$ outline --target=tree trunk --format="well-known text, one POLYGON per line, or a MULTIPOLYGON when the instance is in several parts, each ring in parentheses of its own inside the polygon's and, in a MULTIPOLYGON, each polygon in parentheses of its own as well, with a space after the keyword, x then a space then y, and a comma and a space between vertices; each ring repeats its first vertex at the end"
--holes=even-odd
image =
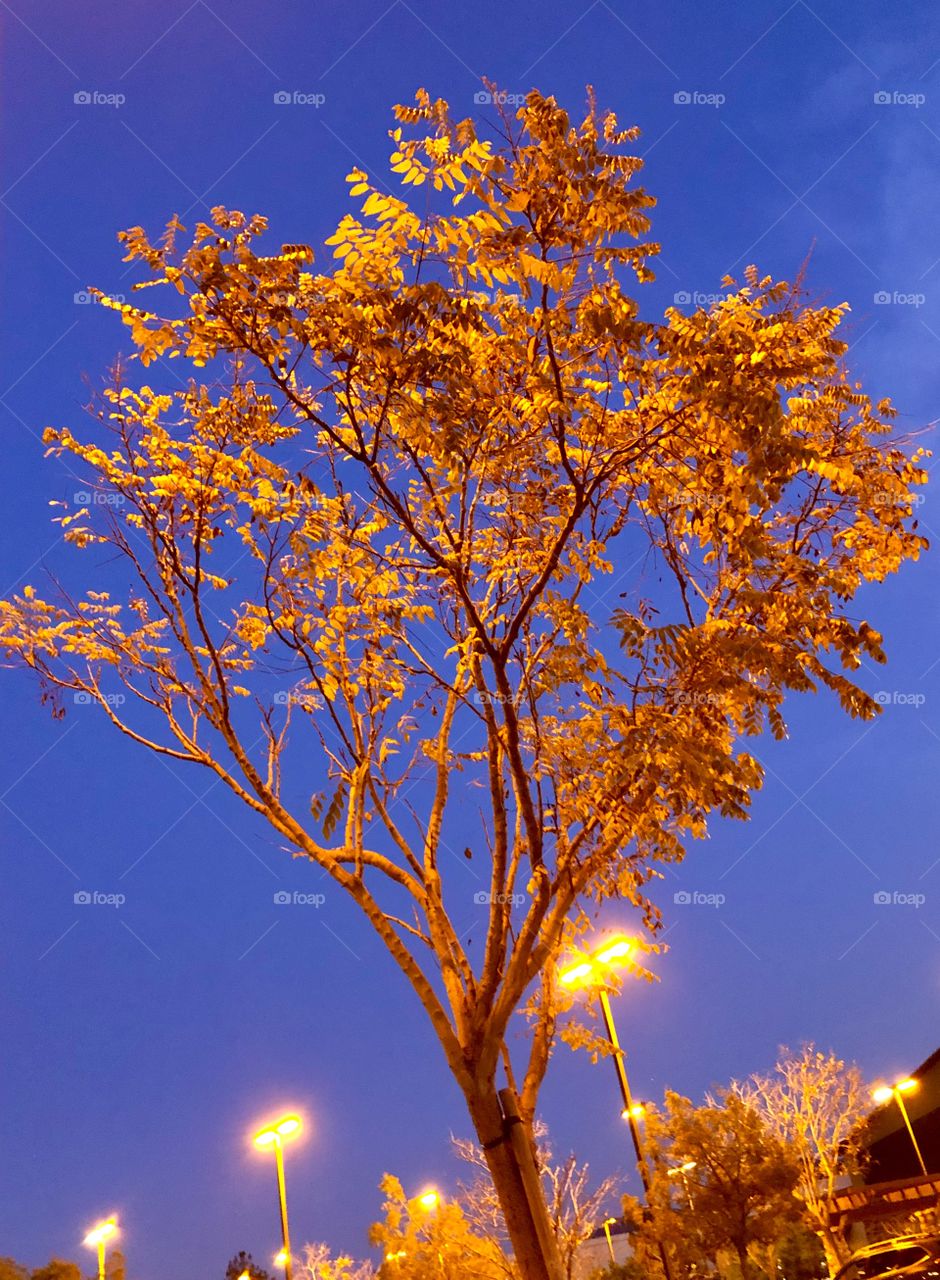
MULTIPOLYGON (((522 1280, 563 1280, 564 1271, 544 1201, 541 1197, 532 1205, 510 1137, 495 1085, 491 1081, 486 1087, 467 1097, 468 1109, 498 1197, 515 1258, 522 1280), (535 1214, 543 1217, 540 1233, 535 1214)), ((530 1123, 517 1120, 534 1152, 534 1142, 530 1123)))

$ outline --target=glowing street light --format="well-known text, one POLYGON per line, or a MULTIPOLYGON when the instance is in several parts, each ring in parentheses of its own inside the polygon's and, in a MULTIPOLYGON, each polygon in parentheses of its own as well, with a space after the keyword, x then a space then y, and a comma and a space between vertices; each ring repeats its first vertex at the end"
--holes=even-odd
POLYGON ((687 1176, 689 1172, 697 1167, 697 1162, 693 1160, 686 1160, 683 1164, 667 1169, 666 1172, 668 1177, 680 1177, 684 1187, 689 1204, 690 1209, 694 1211, 694 1204, 687 1176))
POLYGON ((872 1097, 877 1104, 885 1104, 893 1099, 896 1101, 909 1134, 918 1161, 924 1176, 928 1176, 928 1172, 903 1099, 903 1094, 917 1089, 919 1083, 910 1077, 897 1082, 890 1086, 880 1086, 873 1090, 872 1097))
MULTIPOLYGON (((625 1056, 619 1041, 609 999, 610 971, 629 960, 636 947, 636 941, 624 935, 613 935, 589 954, 579 956, 573 963, 561 969, 558 976, 561 984, 573 990, 583 989, 597 995, 614 1064, 623 1104, 621 1115, 628 1122, 635 1153, 636 1161, 647 1203, 650 1198, 650 1175, 642 1144, 638 1122, 644 1114, 644 1107, 632 1099, 625 1064, 625 1056)), ((663 1245, 659 1245, 666 1280, 672 1280, 669 1258, 663 1245)))
POLYGON ((608 1248, 612 1265, 616 1263, 616 1257, 611 1237, 610 1226, 618 1221, 613 1217, 609 1217, 602 1223, 605 1234, 608 1248))
POLYGON ((295 1137, 300 1133, 302 1125, 299 1117, 295 1115, 287 1115, 254 1135, 254 1144, 262 1150, 273 1148, 275 1153, 283 1248, 275 1260, 277 1266, 283 1266, 286 1280, 291 1280, 291 1256, 287 1210, 283 1155, 283 1143, 285 1139, 295 1137))
POLYGON ((438 1208, 440 1201, 440 1194, 435 1188, 429 1188, 417 1197, 419 1205, 428 1212, 430 1212, 438 1208))
POLYGON ((105 1255, 107 1243, 118 1231, 116 1219, 112 1217, 102 1221, 89 1231, 84 1238, 83 1243, 88 1246, 97 1249, 99 1280, 105 1280, 105 1255))

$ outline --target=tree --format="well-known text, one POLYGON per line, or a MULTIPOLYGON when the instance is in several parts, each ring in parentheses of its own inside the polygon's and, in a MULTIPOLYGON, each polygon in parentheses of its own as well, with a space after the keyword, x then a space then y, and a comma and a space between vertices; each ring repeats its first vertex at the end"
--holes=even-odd
POLYGON ((702 1273, 720 1265, 723 1253, 731 1254, 742 1280, 748 1280, 762 1269, 755 1261, 760 1252, 777 1245, 800 1221, 799 1209, 792 1194, 800 1173, 786 1145, 771 1133, 757 1112, 732 1091, 699 1107, 680 1095, 668 1092, 662 1113, 652 1108, 647 1112, 646 1139, 651 1164, 650 1221, 638 1223, 641 1233, 654 1236, 679 1263, 681 1274, 702 1273))
POLYGON ((306 1244, 303 1253, 303 1259, 300 1265, 299 1273, 302 1280, 375 1280, 376 1273, 370 1262, 357 1262, 345 1255, 334 1258, 326 1244, 306 1244))
POLYGON ((123 234, 128 260, 171 293, 163 315, 115 300, 143 367, 175 358, 192 372, 189 385, 163 390, 118 368, 98 410, 101 431, 87 443, 67 429, 47 431, 47 446, 85 465, 96 502, 60 515, 66 540, 94 556, 93 590, 40 593, 30 584, 0 607, 0 646, 37 675, 56 715, 65 690, 91 701, 129 738, 168 759, 204 767, 357 904, 422 1003, 462 1094, 495 1183, 523 1276, 559 1278, 543 1203, 529 1202, 523 1172, 559 1007, 554 965, 600 898, 620 898, 658 926, 643 889, 658 862, 678 859, 712 813, 744 818, 762 770, 741 741, 767 727, 782 737, 784 694, 828 687, 852 716, 873 717, 878 706, 848 678, 864 658, 883 661, 879 632, 850 611, 857 589, 896 570, 926 545, 912 521, 920 457, 889 441, 891 404, 872 404, 842 366, 841 307, 812 306, 800 289, 748 270, 711 309, 643 321, 628 281, 650 279, 649 195, 635 183, 634 131, 590 105, 580 125, 538 91, 488 139, 422 91, 392 133, 392 169, 407 189, 424 186, 417 211, 357 168, 348 177, 362 215, 346 214, 331 240, 333 267, 315 273, 307 245, 262 246, 266 220, 219 208, 187 240, 176 218, 156 244, 139 226, 123 234), (465 940, 469 895, 447 852, 456 848, 478 873, 480 926, 465 940), (596 601, 596 584, 615 564, 634 566, 615 611, 596 601), (501 1062, 519 1083, 521 1127, 508 1125, 497 1085, 501 1062), (522 1007, 532 1019, 521 1062, 510 1063, 508 1026, 522 1007))
POLYGON ((29 1280, 29 1269, 23 1266, 10 1257, 0 1257, 0 1280, 29 1280))
MULTIPOLYGON (((571 1280, 575 1272, 578 1251, 604 1217, 620 1180, 612 1175, 592 1185, 588 1163, 579 1163, 573 1152, 561 1163, 554 1162, 547 1131, 543 1125, 536 1124, 534 1133, 538 1146, 538 1161, 543 1191, 566 1280, 571 1280)), ((461 1184, 458 1200, 471 1230, 505 1248, 509 1241, 499 1200, 483 1154, 475 1143, 462 1139, 452 1139, 457 1156, 473 1167, 474 1175, 468 1184, 461 1184)), ((511 1259, 506 1256, 506 1275, 514 1278, 518 1273, 511 1259)))
POLYGON ((44 1266, 33 1271, 31 1275, 31 1280, 82 1280, 82 1273, 79 1265, 74 1262, 57 1258, 53 1258, 44 1266))
POLYGON ((126 1260, 122 1250, 114 1248, 108 1253, 106 1259, 105 1270, 106 1280, 125 1280, 126 1274, 126 1260))
POLYGON ((423 1206, 420 1198, 407 1198, 398 1179, 386 1174, 380 1186, 385 1195, 383 1220, 370 1229, 370 1242, 383 1248, 384 1261, 379 1274, 382 1280, 504 1280, 507 1261, 497 1242, 473 1230, 458 1201, 439 1199, 433 1209, 423 1206))
POLYGON ((255 1263, 251 1253, 241 1250, 227 1264, 225 1274, 225 1280, 238 1280, 246 1271, 251 1280, 269 1280, 269 1275, 267 1271, 255 1263))
POLYGON ((852 1251, 844 1237, 830 1227, 828 1203, 846 1177, 859 1173, 863 1162, 863 1123, 871 1110, 870 1094, 859 1068, 838 1058, 835 1054, 819 1052, 813 1044, 805 1044, 798 1053, 782 1048, 774 1071, 765 1075, 756 1074, 734 1086, 739 1095, 760 1113, 767 1127, 795 1153, 800 1169, 798 1192, 804 1209, 806 1224, 819 1236, 831 1275, 848 1260, 852 1251))

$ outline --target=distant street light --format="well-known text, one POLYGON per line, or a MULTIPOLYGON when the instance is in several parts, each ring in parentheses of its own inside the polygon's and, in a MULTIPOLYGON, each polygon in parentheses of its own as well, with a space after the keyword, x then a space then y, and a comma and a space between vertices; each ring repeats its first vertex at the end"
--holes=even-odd
POLYGON ((422 1208, 429 1212, 433 1211, 439 1206, 440 1200, 440 1194, 435 1188, 429 1188, 417 1197, 418 1201, 422 1208))
POLYGON ((97 1224, 84 1238, 83 1244, 97 1249, 98 1267, 98 1274, 99 1280, 105 1280, 105 1266, 106 1260, 105 1256, 107 1241, 117 1234, 118 1229, 116 1219, 112 1217, 97 1224))
POLYGON ((692 1160, 687 1160, 681 1165, 670 1168, 666 1171, 668 1177, 681 1177, 688 1201, 690 1209, 694 1211, 694 1204, 688 1180, 687 1174, 693 1169, 697 1168, 697 1162, 692 1160))
MULTIPOLYGON (((625 1065, 625 1056, 620 1044, 612 1014, 608 993, 610 970, 627 960, 636 947, 635 941, 623 935, 615 935, 589 954, 560 970, 559 981, 570 989, 585 989, 597 995, 614 1064, 623 1104, 622 1115, 628 1122, 646 1202, 650 1204, 650 1173, 642 1145, 638 1121, 644 1114, 643 1105, 633 1102, 625 1065)), ((665 1248, 661 1243, 659 1249, 663 1264, 666 1280, 672 1280, 670 1264, 665 1248)))
POLYGON ((616 1257, 611 1237, 610 1226, 617 1221, 614 1217, 609 1217, 602 1223, 605 1234, 611 1261, 612 1264, 616 1264, 616 1257))
POLYGON ((929 1175, 903 1099, 903 1094, 917 1089, 919 1083, 911 1077, 897 1082, 891 1086, 880 1086, 874 1090, 872 1096, 876 1103, 884 1104, 894 1099, 897 1103, 908 1132, 924 1177, 929 1175))
POLYGON ((291 1280, 291 1254, 287 1211, 283 1156, 283 1139, 297 1136, 302 1128, 301 1121, 296 1115, 288 1115, 258 1132, 254 1138, 255 1145, 265 1150, 273 1147, 275 1153, 283 1248, 276 1258, 276 1264, 284 1266, 285 1280, 291 1280))

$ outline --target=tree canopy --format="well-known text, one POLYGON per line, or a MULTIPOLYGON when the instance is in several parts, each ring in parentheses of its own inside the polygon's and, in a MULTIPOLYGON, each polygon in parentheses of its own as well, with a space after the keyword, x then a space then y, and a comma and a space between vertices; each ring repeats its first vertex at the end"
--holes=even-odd
POLYGON ((265 218, 219 208, 188 232, 174 217, 159 240, 137 226, 121 238, 160 310, 114 300, 143 371, 120 365, 97 410, 99 428, 86 440, 67 426, 46 431, 47 447, 85 467, 101 502, 59 514, 65 538, 89 558, 85 590, 27 587, 0 605, 0 649, 37 673, 57 715, 66 690, 85 695, 127 736, 163 756, 205 768, 357 903, 420 998, 465 1097, 500 1193, 517 1254, 532 1237, 495 1087, 511 1017, 528 1001, 534 1022, 518 1075, 524 1122, 531 1122, 559 1011, 553 964, 598 899, 619 898, 657 926, 644 888, 659 862, 678 858, 714 813, 743 818, 763 773, 744 741, 767 729, 781 737, 786 692, 829 688, 852 716, 873 717, 878 706, 851 678, 863 659, 884 661, 878 630, 852 610, 858 588, 894 572, 925 545, 913 518, 920 457, 891 440, 891 404, 872 402, 844 367, 843 306, 814 306, 800 287, 748 270, 709 308, 645 319, 638 297, 659 249, 648 237, 653 199, 637 182, 636 134, 590 103, 580 122, 538 91, 486 133, 422 91, 390 133, 398 195, 358 167, 348 175, 353 210, 327 242, 334 259, 318 271, 309 245, 270 245, 265 218), (175 386, 162 376, 171 360, 188 372, 175 386))

